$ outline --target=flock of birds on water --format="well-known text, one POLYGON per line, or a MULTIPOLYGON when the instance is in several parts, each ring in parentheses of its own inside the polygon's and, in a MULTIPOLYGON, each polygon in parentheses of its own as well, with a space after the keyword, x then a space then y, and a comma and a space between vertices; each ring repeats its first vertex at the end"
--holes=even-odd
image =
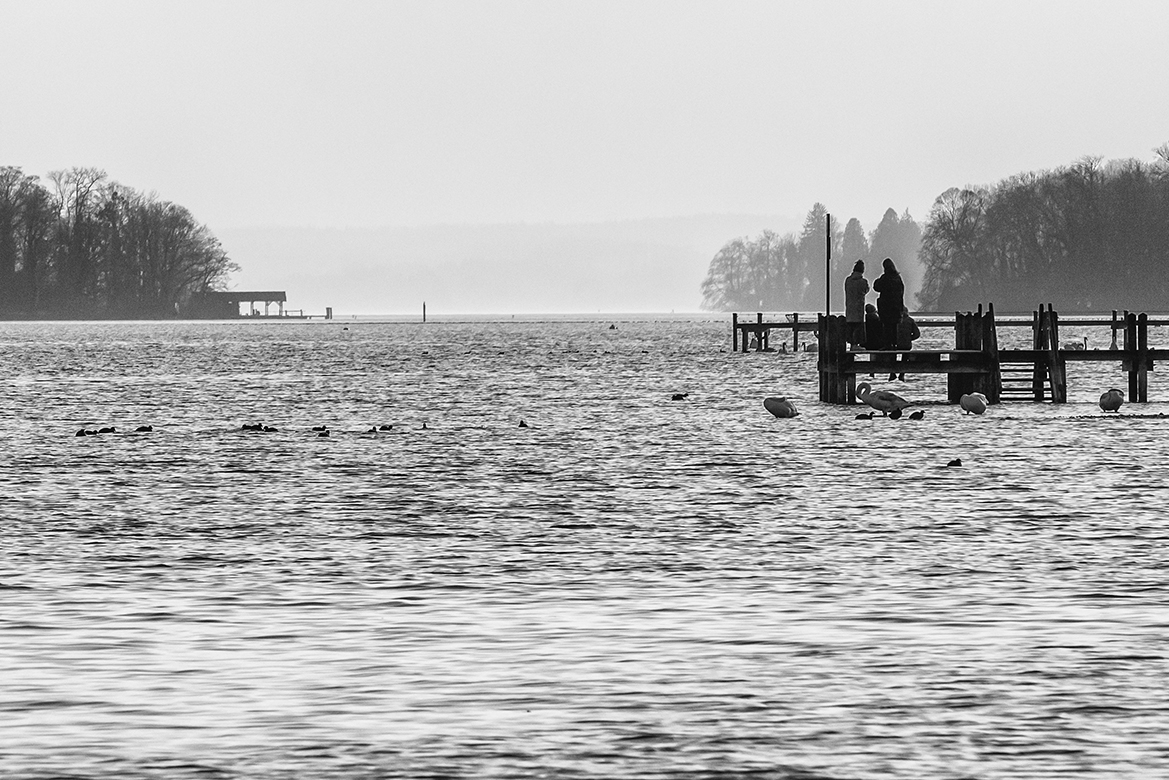
MULTIPOLYGON (((913 403, 890 391, 873 389, 868 382, 863 382, 856 387, 856 395, 864 403, 875 411, 857 414, 856 420, 872 420, 878 411, 884 416, 896 420, 902 417, 904 410, 913 403)), ((777 418, 792 418, 800 415, 792 400, 782 396, 764 398, 763 406, 777 418)), ((976 392, 961 395, 958 406, 967 414, 981 415, 985 413, 990 403, 984 394, 976 392)), ((1104 412, 1117 412, 1125 401, 1123 392, 1115 388, 1111 388, 1100 396, 1099 405, 1104 412)), ((908 415, 909 419, 916 420, 924 419, 925 410, 917 410, 908 415)), ((674 400, 682 400, 686 394, 675 394, 674 400)))
MULTIPOLYGON (((875 411, 857 414, 855 420, 872 420, 878 411, 884 416, 897 421, 903 416, 903 411, 913 403, 890 391, 873 389, 868 382, 863 382, 856 387, 856 396, 875 411)), ((783 396, 765 397, 763 404, 766 410, 778 418, 784 419, 798 417, 799 411, 791 400, 783 396)), ((989 404, 985 394, 974 392, 961 395, 958 405, 968 414, 980 415, 986 412, 989 404)), ((1099 405, 1104 412, 1118 412, 1124 400, 1123 392, 1115 388, 1111 388, 1100 396, 1099 405)), ((109 426, 96 429, 81 428, 74 436, 81 437, 117 433, 116 427, 109 426)), ((278 428, 261 423, 244 423, 239 430, 268 433, 279 432, 278 428)), ((394 427, 391 423, 370 427, 366 433, 376 434, 392 431, 394 427)), ((330 437, 330 431, 326 424, 310 428, 319 437, 330 437)), ((907 415, 910 420, 923 420, 926 410, 916 410, 907 415)), ((672 393, 671 401, 685 401, 690 393, 672 393)), ((153 425, 142 425, 135 429, 136 433, 153 432, 153 425)), ((521 418, 517 427, 528 428, 528 423, 521 418)), ((427 423, 423 422, 420 429, 427 430, 427 423)), ((947 465, 962 465, 958 462, 947 465)))
MULTIPOLYGON (((270 433, 279 432, 279 428, 262 423, 244 423, 239 430, 244 431, 270 433)), ((118 433, 117 427, 112 426, 95 429, 79 429, 74 436, 79 437, 118 433)), ((372 426, 365 432, 375 434, 393 431, 395 427, 391 424, 383 424, 378 426, 372 426)), ((330 437, 330 428, 326 425, 320 425, 311 427, 311 432, 316 433, 318 437, 330 437)), ((148 433, 154 430, 153 425, 140 425, 133 431, 137 433, 148 433)), ((521 418, 519 427, 528 427, 527 423, 521 418)), ((422 430, 428 430, 427 425, 425 421, 420 426, 422 430)))

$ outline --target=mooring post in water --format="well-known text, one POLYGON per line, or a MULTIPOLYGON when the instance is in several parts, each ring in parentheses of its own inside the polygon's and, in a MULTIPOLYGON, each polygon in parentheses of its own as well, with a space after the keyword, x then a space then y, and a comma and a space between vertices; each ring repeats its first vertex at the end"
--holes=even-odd
MULTIPOLYGON (((955 312, 955 350, 962 351, 981 350, 981 312, 977 316, 971 312, 955 312)), ((948 373, 947 378, 947 400, 952 403, 958 403, 963 394, 974 392, 974 375, 963 373, 948 373)), ((964 356, 960 358, 963 362, 968 362, 968 358, 964 356)))
POLYGON ((981 316, 980 328, 981 348, 984 354, 986 375, 978 375, 979 383, 990 404, 999 404, 1002 384, 1001 369, 997 338, 997 329, 995 320, 993 303, 989 303, 985 314, 981 316))
POLYGON ((792 316, 793 332, 793 340, 792 345, 793 352, 798 352, 799 348, 799 314, 794 312, 792 316))
POLYGON ((1138 369, 1138 380, 1137 384, 1138 396, 1137 401, 1143 403, 1148 402, 1147 393, 1148 395, 1147 376, 1151 363, 1148 353, 1148 315, 1142 312, 1138 317, 1137 327, 1138 369))
POLYGON ((855 402, 855 379, 851 371, 853 356, 847 351, 847 328, 844 316, 820 315, 818 318, 817 331, 819 342, 817 365, 819 376, 820 398, 822 402, 837 404, 846 404, 855 402))
POLYGON ((422 322, 425 323, 426 321, 426 305, 425 300, 422 305, 422 322))
POLYGON ((732 312, 732 352, 734 353, 738 352, 739 338, 738 316, 737 312, 732 312))
POLYGON ((763 315, 760 311, 757 315, 757 328, 755 336, 756 340, 756 351, 763 351, 764 346, 763 341, 763 315))
POLYGON ((1047 303, 1047 310, 1048 368, 1051 390, 1051 397, 1052 403, 1067 403, 1066 364, 1061 353, 1061 345, 1058 326, 1058 314, 1054 311, 1053 304, 1047 303))
POLYGON ((1110 350, 1118 350, 1117 338, 1118 322, 1117 324, 1118 314, 1118 310, 1112 310, 1111 325, 1111 343, 1110 350))
MULTIPOLYGON (((1035 360, 1033 364, 1032 381, 1033 401, 1040 402, 1044 400, 1045 390, 1044 383, 1046 379, 1046 370, 1043 362, 1035 360)), ((1042 315, 1042 307, 1038 310, 1033 310, 1032 335, 1032 349, 1037 352, 1045 349, 1045 344, 1043 340, 1042 315)))
POLYGON ((1138 360, 1136 354, 1137 349, 1136 314, 1125 312, 1125 326, 1123 336, 1123 348, 1126 354, 1122 366, 1128 375, 1128 397, 1130 401, 1136 402, 1138 393, 1138 382, 1136 369, 1138 360))

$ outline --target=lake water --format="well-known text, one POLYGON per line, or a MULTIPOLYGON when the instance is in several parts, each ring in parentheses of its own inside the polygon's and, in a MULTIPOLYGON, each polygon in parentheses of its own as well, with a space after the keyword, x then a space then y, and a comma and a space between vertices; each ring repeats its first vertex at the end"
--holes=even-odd
MULTIPOLYGON (((1169 776, 1169 418, 1169 385, 1153 373, 1149 402, 1105 419, 1094 402, 1107 387, 1127 388, 1118 365, 1073 364, 1068 405, 1007 403, 975 418, 944 404, 944 377, 873 382, 924 404, 925 420, 855 420, 858 410, 816 402, 815 354, 731 354, 727 317, 464 322, 0 323, 4 456, 0 470, 0 776, 27 778, 1033 778, 1169 776), (777 421, 762 408, 763 397, 793 397, 802 416, 777 421), (116 425, 118 433, 76 438, 77 429, 116 425), (279 429, 268 434, 240 430, 259 421, 279 429)), ((923 344, 951 345, 947 332, 928 330, 923 344)))

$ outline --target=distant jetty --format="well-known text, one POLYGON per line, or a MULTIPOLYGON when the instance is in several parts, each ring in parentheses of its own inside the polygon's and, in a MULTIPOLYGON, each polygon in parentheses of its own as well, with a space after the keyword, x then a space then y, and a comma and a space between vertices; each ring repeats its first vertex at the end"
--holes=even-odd
POLYGON ((844 316, 818 314, 815 321, 788 314, 784 321, 766 321, 760 312, 753 322, 732 318, 732 350, 748 352, 748 336, 756 351, 776 351, 769 346, 770 330, 791 330, 793 348, 798 349, 799 332, 815 332, 818 346, 819 401, 836 404, 856 403, 856 374, 890 373, 947 374, 947 399, 955 404, 966 393, 981 392, 993 405, 1005 398, 1063 403, 1067 400, 1066 362, 1073 361, 1117 362, 1128 377, 1128 399, 1133 402, 1148 402, 1148 375, 1156 362, 1169 360, 1169 349, 1149 348, 1148 327, 1169 325, 1169 319, 1150 319, 1147 314, 1113 310, 1111 318, 1074 315, 1063 320, 1050 304, 1037 308, 1029 318, 996 319, 992 303, 985 312, 980 304, 976 312, 956 313, 952 316, 918 316, 919 327, 954 327, 955 348, 947 350, 849 350, 844 316), (1063 343, 1060 339, 1060 324, 1079 326, 1107 326, 1111 333, 1109 349, 1089 349, 1085 342, 1063 343), (1004 326, 1028 327, 1032 330, 1031 349, 999 349, 997 329, 1004 326))

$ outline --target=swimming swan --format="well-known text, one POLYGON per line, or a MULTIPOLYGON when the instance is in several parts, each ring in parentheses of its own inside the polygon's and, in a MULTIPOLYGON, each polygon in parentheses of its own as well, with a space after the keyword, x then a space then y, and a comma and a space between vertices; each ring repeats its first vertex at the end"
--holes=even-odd
POLYGON ((1112 388, 1100 396, 1099 405, 1102 410, 1106 412, 1117 412, 1123 403, 1124 399, 1122 391, 1112 388))
POLYGON ((866 404, 886 416, 912 405, 903 398, 891 392, 882 390, 872 390, 869 382, 864 382, 856 387, 856 395, 866 404))
POLYGON ((1068 342, 1062 343, 1062 349, 1066 350, 1083 351, 1087 349, 1087 344, 1088 340, 1086 336, 1083 336, 1082 341, 1068 342))
POLYGON ((764 399, 763 404, 765 408, 777 418, 792 418, 799 414, 793 402, 783 397, 769 397, 764 399))
POLYGON ((985 396, 981 393, 970 393, 960 396, 960 407, 968 413, 980 415, 986 411, 988 402, 985 396))

